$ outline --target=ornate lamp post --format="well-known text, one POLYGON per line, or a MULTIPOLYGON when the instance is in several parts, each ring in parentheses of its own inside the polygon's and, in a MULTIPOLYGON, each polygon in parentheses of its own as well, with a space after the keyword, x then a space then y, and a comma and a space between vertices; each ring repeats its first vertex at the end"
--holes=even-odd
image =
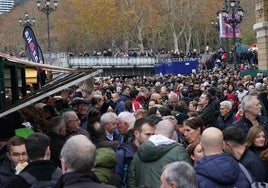
POLYGON ((50 23, 49 16, 52 12, 56 11, 58 4, 58 0, 54 0, 53 2, 54 6, 52 6, 50 0, 45 0, 43 7, 41 7, 41 2, 42 1, 38 0, 36 2, 39 12, 40 11, 46 14, 47 20, 47 50, 49 54, 49 57, 51 57, 51 52, 50 35, 50 23))
POLYGON ((29 13, 25 12, 25 17, 23 21, 23 18, 19 18, 19 21, 20 25, 24 27, 28 26, 32 27, 30 26, 34 26, 36 21, 35 18, 31 18, 29 15, 29 13))
POLYGON ((232 31, 233 37, 232 35, 233 41, 234 50, 233 48, 234 65, 234 69, 237 70, 237 61, 235 52, 236 40, 236 29, 235 31, 236 26, 242 22, 242 18, 244 14, 244 12, 240 5, 240 1, 238 0, 225 0, 223 9, 222 10, 222 15, 224 20, 226 24, 230 25, 232 27, 232 31))

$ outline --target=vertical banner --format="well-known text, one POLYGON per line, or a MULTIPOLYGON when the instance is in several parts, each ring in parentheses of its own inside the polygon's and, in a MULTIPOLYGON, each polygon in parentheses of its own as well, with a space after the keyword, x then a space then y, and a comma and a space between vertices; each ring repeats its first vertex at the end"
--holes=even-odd
MULTIPOLYGON (((226 23, 225 23, 223 15, 220 12, 219 17, 220 33, 220 37, 223 38, 233 38, 233 30, 232 26, 226 23)), ((240 38, 241 36, 241 29, 240 24, 237 24, 235 28, 235 34, 236 38, 240 38)), ((228 19, 233 19, 232 16, 231 12, 229 15, 228 13, 228 19)), ((239 17, 238 14, 235 14, 235 19, 237 19, 238 21, 239 17)))
MULTIPOLYGON (((23 36, 26 46, 26 48, 25 46, 28 55, 33 62, 38 63, 44 63, 43 53, 42 52, 40 47, 37 42, 35 35, 31 27, 26 25, 23 31, 23 36)), ((44 85, 45 84, 46 76, 45 71, 41 68, 37 68, 37 74, 38 80, 37 80, 40 85, 44 85)))

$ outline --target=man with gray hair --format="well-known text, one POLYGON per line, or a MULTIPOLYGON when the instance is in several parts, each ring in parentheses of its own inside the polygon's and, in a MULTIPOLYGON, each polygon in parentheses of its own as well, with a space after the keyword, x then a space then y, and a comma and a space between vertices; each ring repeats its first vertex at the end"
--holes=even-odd
POLYGON ((233 123, 233 125, 243 130, 243 131, 246 137, 250 128, 257 125, 262 126, 266 131, 266 135, 268 132, 268 121, 266 117, 262 116, 261 115, 261 111, 262 107, 259 100, 258 100, 257 96, 245 95, 247 96, 244 96, 241 102, 241 107, 243 111, 243 116, 238 120, 233 123))
POLYGON ((129 112, 121 112, 118 116, 118 129, 120 134, 124 136, 124 138, 123 142, 125 142, 127 139, 129 131, 133 130, 134 126, 134 124, 136 120, 135 116, 129 112))
POLYGON ((217 119, 216 123, 216 127, 220 129, 221 130, 223 130, 228 127, 231 126, 234 121, 236 121, 235 113, 234 113, 232 109, 232 105, 231 101, 225 100, 220 103, 220 114, 217 119))
POLYGON ((191 162, 189 157, 184 147, 173 140, 174 126, 169 120, 161 120, 156 126, 155 135, 151 136, 148 141, 141 145, 134 156, 132 161, 130 167, 128 174, 128 186, 126 186, 130 188, 139 187, 159 187, 161 183, 160 182, 160 178, 163 167, 168 164, 172 162, 181 161, 191 162))
POLYGON ((88 187, 101 188, 110 188, 115 186, 105 185, 100 183, 96 175, 92 171, 95 162, 96 152, 96 148, 94 144, 84 135, 76 135, 69 138, 64 145, 61 151, 61 157, 62 171, 64 175, 61 177, 56 186, 56 187, 60 188, 65 187, 75 187, 84 188, 88 187))
POLYGON ((161 187, 159 188, 170 188, 168 187, 177 188, 185 188, 183 187, 192 188, 198 188, 197 177, 194 169, 190 164, 183 161, 179 161, 181 162, 174 162, 167 165, 163 168, 163 171, 161 177, 161 187))

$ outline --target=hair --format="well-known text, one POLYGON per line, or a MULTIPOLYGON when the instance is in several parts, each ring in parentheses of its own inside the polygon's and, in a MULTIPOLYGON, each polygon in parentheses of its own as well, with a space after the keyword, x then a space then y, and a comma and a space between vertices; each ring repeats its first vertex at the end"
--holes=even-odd
POLYGON ((11 147, 16 146, 24 145, 26 143, 26 139, 23 138, 18 136, 14 136, 10 138, 7 143, 7 151, 10 152, 11 148, 11 147))
POLYGON ((93 95, 90 101, 92 106, 94 106, 98 104, 102 99, 101 95, 93 95))
POLYGON ((158 124, 157 122, 156 128, 156 132, 160 135, 167 136, 165 137, 171 138, 173 136, 174 130, 174 126, 170 120, 164 120, 160 121, 158 124))
POLYGON ((49 132, 58 134, 61 127, 62 127, 66 126, 66 122, 64 118, 65 117, 59 116, 55 116, 53 117, 49 120, 49 124, 48 128, 49 132))
POLYGON ((76 135, 69 138, 64 145, 61 151, 61 155, 62 159, 66 161, 69 170, 77 172, 87 172, 91 170, 94 165, 96 154, 96 148, 94 144, 84 135, 79 134, 81 135, 76 135))
POLYGON ((206 97, 207 102, 208 100, 208 104, 210 104, 212 101, 212 96, 209 92, 205 91, 201 94, 204 94, 206 97))
POLYGON ((198 140, 188 145, 186 149, 188 153, 189 156, 194 155, 194 151, 197 145, 200 144, 200 140, 198 140))
POLYGON ((226 141, 232 141, 232 142, 237 144, 242 145, 245 143, 245 136, 243 130, 234 126, 230 126, 232 127, 227 127, 227 128, 223 130, 223 140, 226 141))
POLYGON ((89 111, 87 117, 87 126, 89 126, 93 124, 98 121, 100 121, 101 113, 100 111, 96 109, 93 109, 89 111))
POLYGON ((58 113, 55 108, 55 107, 49 104, 48 104, 44 106, 43 106, 42 110, 46 112, 48 112, 53 116, 57 116, 58 114, 58 113))
POLYGON ((195 100, 191 101, 188 103, 191 104, 196 108, 198 106, 198 102, 195 100))
POLYGON ((139 109, 135 111, 134 114, 135 118, 138 119, 142 117, 145 117, 143 118, 147 117, 148 112, 146 110, 142 109, 139 109))
POLYGON ((132 107, 133 109, 132 102, 131 100, 126 100, 124 105, 125 109, 125 110, 129 111, 129 112, 133 110, 132 107))
POLYGON ((151 127, 155 127, 155 124, 150 120, 146 118, 139 118, 141 119, 137 119, 134 124, 134 132, 135 130, 141 132, 142 126, 145 124, 147 124, 151 126, 151 127))
POLYGON ((166 116, 171 115, 171 110, 167 107, 163 106, 161 107, 160 107, 157 109, 161 115, 162 116, 166 116))
POLYGON ((46 152, 46 150, 49 146, 50 145, 50 141, 49 137, 45 134, 41 133, 35 133, 31 135, 26 139, 26 150, 31 161, 32 160, 37 160, 44 157, 46 152))
POLYGON ((135 116, 129 112, 121 112, 118 116, 123 123, 127 123, 129 125, 128 130, 128 131, 133 129, 134 128, 134 124, 136 120, 135 116))
POLYGON ((246 112, 251 105, 252 107, 252 99, 257 98, 257 96, 247 95, 245 95, 242 100, 241 103, 241 107, 244 112, 246 112))
POLYGON ((188 126, 193 129, 196 130, 199 128, 200 128, 200 134, 203 132, 204 128, 205 124, 204 126, 204 121, 199 117, 191 117, 189 118, 183 122, 183 124, 188 126))
POLYGON ((180 162, 174 162, 167 165, 163 168, 163 172, 165 171, 166 182, 170 185, 173 182, 175 182, 177 188, 185 187, 190 188, 194 188, 198 187, 197 177, 196 173, 194 169, 191 165, 186 162, 182 161, 178 161, 180 162))
POLYGON ((254 141, 258 135, 259 133, 263 131, 265 135, 265 148, 267 145, 267 141, 268 143, 267 136, 265 129, 261 126, 253 126, 249 129, 246 140, 246 145, 249 147, 254 147, 254 141))
POLYGON ((63 112, 61 116, 65 119, 66 122, 69 122, 70 120, 70 116, 74 115, 74 113, 77 117, 77 115, 75 111, 65 111, 67 112, 63 112))
POLYGON ((158 107, 155 106, 151 107, 148 111, 148 116, 152 115, 153 113, 155 115, 158 109, 158 107))
POLYGON ((168 95, 168 99, 174 99, 174 97, 177 101, 178 99, 178 95, 176 93, 172 92, 171 91, 168 95))
POLYGON ((174 109, 176 110, 174 111, 186 113, 188 111, 188 107, 186 102, 182 101, 178 101, 177 105, 175 105, 174 109))
POLYGON ((108 112, 104 113, 101 117, 100 120, 101 125, 104 125, 108 123, 113 119, 116 119, 117 117, 117 115, 113 112, 108 112))
POLYGON ((226 100, 224 101, 223 101, 219 104, 225 106, 230 110, 232 109, 232 105, 231 101, 226 100))
POLYGON ((130 90, 130 98, 136 98, 139 93, 139 91, 135 88, 134 88, 130 90))

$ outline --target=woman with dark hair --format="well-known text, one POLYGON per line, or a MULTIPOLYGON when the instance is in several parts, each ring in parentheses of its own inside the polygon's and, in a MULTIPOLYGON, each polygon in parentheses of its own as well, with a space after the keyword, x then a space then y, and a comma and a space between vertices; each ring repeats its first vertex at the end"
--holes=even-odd
POLYGON ((184 130, 184 134, 186 141, 190 144, 196 141, 199 141, 204 128, 204 122, 201 118, 197 117, 190 117, 192 118, 188 118, 186 121, 185 120, 183 124, 184 130))
POLYGON ((194 163, 195 163, 204 156, 203 150, 201 146, 199 139, 198 141, 196 141, 188 145, 188 147, 186 149, 188 153, 188 154, 192 160, 193 162, 194 163))

